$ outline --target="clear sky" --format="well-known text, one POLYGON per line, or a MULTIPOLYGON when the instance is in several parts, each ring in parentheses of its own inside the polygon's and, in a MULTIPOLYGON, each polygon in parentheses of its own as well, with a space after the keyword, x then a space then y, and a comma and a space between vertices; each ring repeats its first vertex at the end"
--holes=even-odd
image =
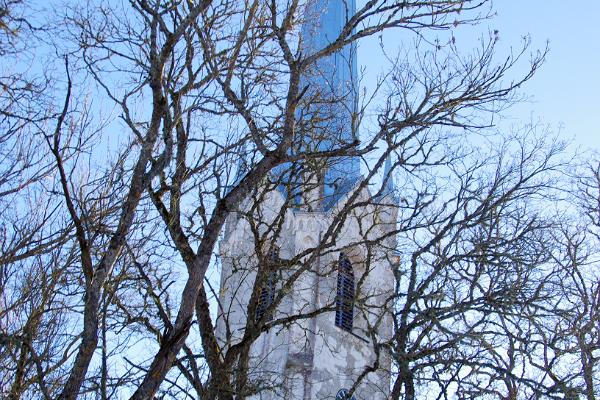
POLYGON ((531 81, 524 88, 524 92, 532 96, 532 102, 520 104, 510 111, 515 117, 540 119, 556 129, 562 125, 562 137, 575 140, 575 144, 600 150, 600 100, 600 0, 495 0, 493 4, 498 16, 483 24, 492 29, 498 29, 502 45, 518 44, 522 35, 530 35, 532 42, 532 49, 543 48, 548 40, 550 50, 546 62, 531 81))
MULTIPOLYGON (((547 124, 553 132, 560 132, 562 138, 573 142, 573 146, 600 151, 600 128, 597 120, 600 116, 600 10, 600 0, 493 0, 492 6, 496 16, 475 26, 459 26, 455 32, 458 48, 467 50, 477 47, 482 36, 489 37, 489 33, 498 30, 499 36, 497 55, 504 58, 512 49, 521 49, 524 36, 529 36, 532 41, 527 53, 545 49, 548 43, 549 51, 545 63, 532 79, 521 89, 521 94, 528 96, 528 101, 517 104, 503 114, 506 118, 500 123, 518 125, 532 121, 547 124)), ((377 50, 378 46, 374 38, 363 41, 359 48, 359 65, 366 74, 362 85, 372 85, 374 76, 385 68, 380 65, 382 58, 377 50)), ((398 31, 385 35, 386 43, 410 44, 410 38, 403 33, 398 31)), ((516 70, 514 77, 520 76, 516 70)), ((442 32, 438 35, 449 35, 442 32)))

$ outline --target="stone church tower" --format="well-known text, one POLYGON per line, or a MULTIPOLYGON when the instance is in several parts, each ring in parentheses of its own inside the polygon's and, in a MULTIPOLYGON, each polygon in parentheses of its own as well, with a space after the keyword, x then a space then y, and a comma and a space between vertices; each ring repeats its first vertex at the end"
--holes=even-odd
MULTIPOLYGON (((252 399, 385 399, 389 396, 390 360, 385 342, 392 337, 391 305, 394 288, 395 238, 390 232, 395 229, 396 203, 392 179, 386 180, 385 186, 376 197, 361 182, 359 158, 355 157, 339 157, 328 161, 320 172, 301 181, 290 177, 285 165, 273 172, 270 186, 261 188, 229 216, 220 246, 220 257, 222 266, 217 331, 220 345, 225 348, 242 343, 255 333, 247 363, 249 384, 256 392, 252 399), (362 205, 348 210, 349 203, 362 205)), ((304 132, 299 145, 324 150, 352 142, 357 135, 352 118, 357 104, 355 47, 347 47, 321 60, 302 80, 309 89, 301 118, 323 121, 304 132)), ((307 52, 322 48, 337 37, 343 25, 354 14, 354 0, 316 0, 308 4, 302 30, 302 44, 307 52)), ((237 171, 240 178, 244 172, 241 164, 237 171)), ((385 173, 391 168, 388 160, 385 173)))

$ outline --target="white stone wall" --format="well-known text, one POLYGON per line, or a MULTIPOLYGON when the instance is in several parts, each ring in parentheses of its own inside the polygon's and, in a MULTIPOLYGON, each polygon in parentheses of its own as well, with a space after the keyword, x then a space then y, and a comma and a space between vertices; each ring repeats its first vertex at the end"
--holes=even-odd
MULTIPOLYGON (((274 327, 255 342, 252 348, 252 362, 253 378, 259 378, 276 388, 273 392, 263 391, 256 399, 334 399, 339 388, 350 388, 361 373, 375 362, 375 352, 368 327, 378 325, 377 338, 384 340, 392 336, 392 324, 380 306, 394 290, 394 279, 390 263, 394 260, 388 248, 373 246, 368 248, 362 242, 380 237, 393 222, 394 212, 390 207, 383 212, 370 206, 354 212, 346 221, 335 242, 337 249, 344 248, 354 266, 358 303, 364 298, 364 305, 356 304, 353 334, 336 327, 334 323, 334 311, 321 313, 315 318, 300 320, 287 327, 274 327), (366 260, 369 249, 371 256, 366 260)), ((217 321, 217 331, 221 345, 226 346, 227 321, 230 333, 230 344, 241 338, 246 319, 246 310, 256 274, 255 268, 257 261, 254 255, 254 245, 248 223, 230 216, 226 236, 221 243, 222 271, 220 298, 221 309, 217 321)), ((335 306, 338 250, 333 250, 310 265, 311 269, 303 273, 278 308, 275 318, 311 312, 318 307, 335 306)), ((287 259, 317 245, 329 226, 333 216, 338 210, 334 209, 329 213, 294 211, 287 211, 281 235, 277 241, 281 258, 287 259)), ((358 387, 356 393, 357 399, 385 399, 389 390, 389 357, 381 349, 378 372, 369 374, 358 387)), ((283 198, 275 191, 268 195, 261 209, 261 218, 275 218, 283 204, 283 198)), ((383 242, 389 247, 393 246, 393 238, 383 242)), ((360 196, 367 200, 370 195, 366 190, 360 196)), ((295 271, 284 271, 288 276, 295 271)))

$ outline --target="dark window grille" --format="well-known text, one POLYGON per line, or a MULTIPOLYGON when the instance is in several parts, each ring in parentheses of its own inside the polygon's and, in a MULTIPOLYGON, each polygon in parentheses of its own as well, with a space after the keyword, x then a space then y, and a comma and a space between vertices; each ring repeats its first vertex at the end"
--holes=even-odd
POLYGON ((336 300, 336 306, 335 325, 351 333, 353 325, 354 308, 355 288, 353 268, 348 258, 342 253, 339 258, 338 265, 337 293, 336 300))
POLYGON ((267 268, 268 270, 266 278, 260 289, 257 305, 255 312, 255 321, 259 321, 264 318, 265 322, 272 320, 273 316, 272 312, 267 313, 267 311, 274 301, 277 281, 277 273, 276 268, 278 264, 279 257, 277 251, 272 251, 269 257, 267 268))

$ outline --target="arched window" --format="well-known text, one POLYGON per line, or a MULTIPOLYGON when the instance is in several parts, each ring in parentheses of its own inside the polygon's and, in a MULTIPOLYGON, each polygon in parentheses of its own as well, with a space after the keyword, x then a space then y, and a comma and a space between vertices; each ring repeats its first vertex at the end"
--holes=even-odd
POLYGON ((337 294, 336 299, 336 308, 335 325, 351 333, 353 325, 354 305, 355 289, 353 268, 348 258, 341 252, 338 262, 337 294))
POLYGON ((265 281, 261 286, 255 312, 255 321, 258 321, 264 318, 266 322, 272 320, 273 317, 272 312, 267 314, 267 310, 273 303, 275 295, 277 280, 277 269, 279 258, 277 250, 272 250, 268 258, 266 267, 267 269, 267 273, 265 281))

